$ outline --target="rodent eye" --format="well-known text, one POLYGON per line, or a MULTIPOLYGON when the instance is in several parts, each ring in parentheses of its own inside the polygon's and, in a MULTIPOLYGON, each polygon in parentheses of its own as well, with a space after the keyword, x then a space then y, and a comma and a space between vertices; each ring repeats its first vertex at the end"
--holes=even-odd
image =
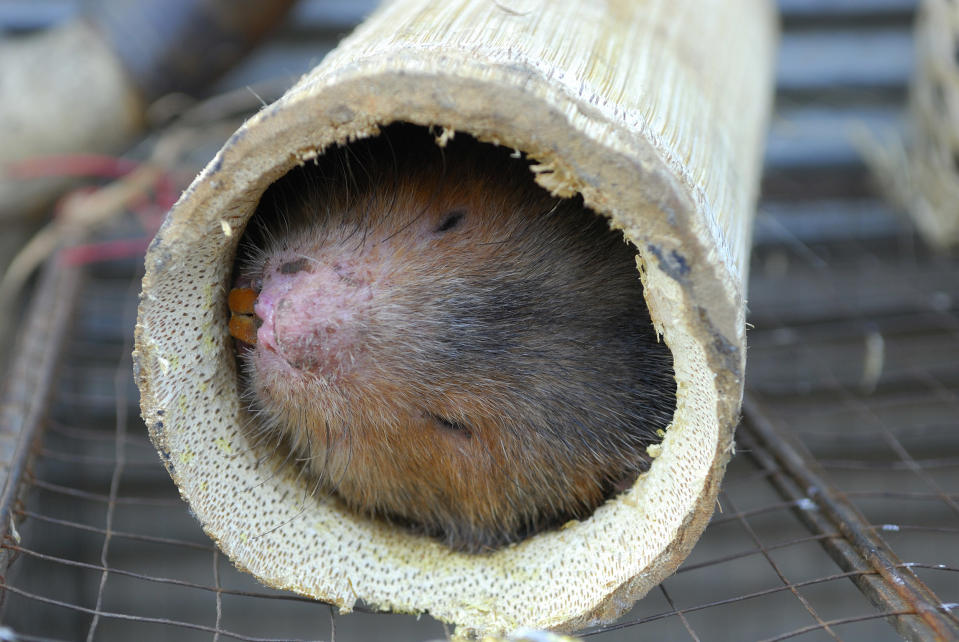
POLYGON ((430 414, 429 416, 438 424, 442 427, 449 430, 459 432, 468 438, 472 436, 472 432, 469 427, 463 424, 449 420, 439 416, 430 414))
POLYGON ((466 212, 462 210, 453 210, 455 211, 448 212, 441 223, 434 231, 435 233, 445 232, 457 227, 465 216, 466 212))

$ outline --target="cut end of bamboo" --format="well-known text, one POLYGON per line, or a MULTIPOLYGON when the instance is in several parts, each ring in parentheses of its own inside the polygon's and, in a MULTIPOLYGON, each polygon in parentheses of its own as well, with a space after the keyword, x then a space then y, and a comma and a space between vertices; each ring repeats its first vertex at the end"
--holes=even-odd
POLYGON ((761 146, 770 101, 773 21, 766 3, 743 0, 704 7, 694 2, 607 3, 604 9, 571 1, 538 3, 526 13, 494 10, 485 2, 434 3, 410 0, 385 5, 281 99, 246 122, 184 194, 150 248, 137 327, 135 359, 144 420, 168 470, 205 529, 236 564, 270 586, 288 589, 350 610, 359 600, 376 608, 430 615, 458 625, 458 635, 497 634, 524 626, 569 630, 615 619, 680 564, 708 523, 731 447, 742 395, 744 360, 744 288, 761 146), (535 161, 535 181, 556 195, 578 195, 637 248, 637 264, 652 322, 673 355, 677 391, 675 413, 650 467, 629 489, 599 507, 592 516, 485 555, 458 553, 435 541, 349 512, 333 501, 312 501, 308 482, 291 467, 277 471, 261 465, 243 427, 227 300, 238 241, 264 190, 288 171, 336 146, 374 135, 397 121, 431 128, 443 138, 460 132, 522 152, 535 161))

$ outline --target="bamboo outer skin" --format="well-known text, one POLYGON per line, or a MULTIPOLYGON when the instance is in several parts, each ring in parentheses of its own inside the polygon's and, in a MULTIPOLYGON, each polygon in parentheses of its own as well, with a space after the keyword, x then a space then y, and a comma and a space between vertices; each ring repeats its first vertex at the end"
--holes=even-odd
POLYGON ((457 625, 457 636, 496 634, 523 626, 571 630, 616 618, 678 566, 706 526, 730 452, 742 394, 744 359, 744 289, 762 140, 769 108, 775 26, 772 6, 761 0, 457 1, 398 0, 382 7, 284 96, 243 125, 181 197, 149 250, 136 334, 135 364, 144 419, 169 471, 204 528, 233 561, 269 585, 292 590, 350 609, 359 599, 378 608, 429 614, 457 625), (460 132, 523 151, 535 160, 536 181, 559 196, 578 194, 638 248, 637 264, 654 324, 674 355, 678 406, 657 458, 631 489, 600 507, 591 518, 486 555, 456 554, 440 544, 347 513, 332 503, 308 499, 309 483, 290 470, 278 474, 260 464, 241 426, 247 418, 239 398, 225 305, 236 244, 264 189, 294 166, 309 161, 329 146, 371 135, 394 120, 434 127, 439 139, 460 132))

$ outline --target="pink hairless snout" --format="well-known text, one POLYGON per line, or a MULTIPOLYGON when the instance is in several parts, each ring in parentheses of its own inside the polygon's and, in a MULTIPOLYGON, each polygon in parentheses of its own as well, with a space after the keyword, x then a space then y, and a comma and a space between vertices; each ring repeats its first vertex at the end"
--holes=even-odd
POLYGON ((271 284, 271 287, 264 287, 260 292, 254 306, 254 313, 262 322, 257 332, 257 342, 259 346, 276 352, 280 352, 276 335, 275 320, 275 313, 279 300, 291 290, 291 283, 287 283, 285 288, 280 284, 271 284))
POLYGON ((358 321, 365 313, 370 296, 369 283, 356 280, 350 272, 339 266, 313 265, 309 268, 287 273, 281 269, 267 274, 254 307, 254 313, 262 322, 257 332, 257 346, 278 355, 294 368, 324 375, 341 374, 354 365, 359 351, 358 340, 358 321))

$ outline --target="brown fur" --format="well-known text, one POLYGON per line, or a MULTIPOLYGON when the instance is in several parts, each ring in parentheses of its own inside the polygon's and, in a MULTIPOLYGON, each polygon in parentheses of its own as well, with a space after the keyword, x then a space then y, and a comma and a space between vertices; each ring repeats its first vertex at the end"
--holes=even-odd
POLYGON ((443 151, 420 129, 394 126, 378 138, 326 154, 317 165, 292 172, 267 192, 240 252, 237 288, 250 287, 277 300, 266 340, 243 350, 245 382, 262 435, 284 434, 321 486, 358 512, 388 519, 440 538, 459 550, 486 551, 574 518, 582 518, 647 465, 645 448, 670 421, 676 395, 669 352, 654 336, 643 299, 632 248, 576 200, 556 200, 535 185, 523 159, 460 135, 443 151))

